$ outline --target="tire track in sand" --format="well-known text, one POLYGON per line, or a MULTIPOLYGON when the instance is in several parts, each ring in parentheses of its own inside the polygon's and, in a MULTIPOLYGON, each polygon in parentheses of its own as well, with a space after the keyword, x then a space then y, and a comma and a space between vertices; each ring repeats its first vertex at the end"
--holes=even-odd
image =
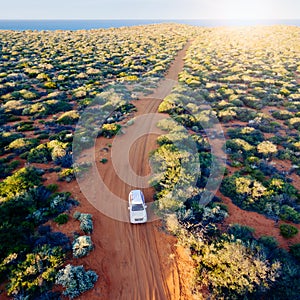
MULTIPOLYGON (((182 277, 181 277, 176 263, 171 256, 175 256, 174 251, 175 238, 168 235, 159 230, 160 222, 157 221, 139 225, 133 225, 114 220, 104 215, 93 207, 83 196, 80 191, 74 192, 81 203, 81 211, 92 213, 94 222, 94 231, 92 237, 96 249, 85 259, 77 260, 75 264, 82 263, 87 267, 95 270, 99 274, 105 273, 105 278, 100 277, 93 290, 87 292, 78 299, 125 300, 140 300, 191 299, 187 296, 188 290, 180 291, 182 277), (100 291, 95 294, 95 290, 100 291)), ((184 63, 183 59, 190 43, 187 43, 184 49, 180 51, 168 70, 165 77, 152 95, 134 102, 137 109, 136 117, 145 114, 156 113, 161 100, 170 93, 172 88, 177 82, 178 73, 182 70, 184 63)), ((122 181, 116 173, 110 160, 105 164, 100 164, 99 161, 102 155, 99 150, 113 142, 113 139, 98 138, 96 142, 96 162, 99 173, 108 189, 126 201, 129 191, 133 188, 122 181)), ((130 165, 137 175, 144 176, 150 173, 150 168, 148 161, 150 151, 156 149, 156 135, 148 134, 137 140, 130 149, 130 165)), ((153 191, 150 187, 143 190, 147 199, 152 201, 153 191)), ((91 176, 85 179, 90 186, 97 183, 95 177, 91 176)), ((101 194, 96 196, 101 197, 101 194)))

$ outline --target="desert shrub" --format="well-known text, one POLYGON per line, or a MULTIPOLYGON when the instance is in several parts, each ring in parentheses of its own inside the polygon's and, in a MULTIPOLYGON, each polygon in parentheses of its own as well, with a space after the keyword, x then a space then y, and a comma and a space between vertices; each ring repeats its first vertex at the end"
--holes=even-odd
POLYGON ((240 108, 236 109, 236 114, 237 112, 236 118, 241 121, 244 122, 249 122, 251 120, 255 119, 256 115, 257 117, 257 112, 254 111, 250 109, 246 108, 240 108))
POLYGON ((300 265, 295 258, 284 249, 277 248, 270 254, 274 259, 280 262, 281 266, 280 275, 277 280, 273 283, 272 288, 263 296, 267 299, 299 299, 300 289, 299 283, 300 275, 300 268, 299 270, 300 265))
POLYGON ((54 220, 54 221, 60 225, 67 223, 69 219, 69 216, 66 214, 61 214, 57 216, 54 220))
POLYGON ((55 193, 51 195, 50 200, 50 208, 52 213, 54 214, 58 214, 63 212, 69 209, 75 203, 70 197, 71 194, 68 192, 64 192, 60 193, 55 193))
POLYGON ((35 232, 36 237, 35 235, 34 247, 40 247, 44 245, 47 245, 51 247, 60 247, 64 253, 71 250, 71 244, 70 240, 66 235, 61 232, 53 232, 52 233, 51 228, 47 229, 47 226, 40 226, 38 230, 39 234, 38 236, 35 232))
POLYGON ((17 154, 20 154, 25 152, 33 148, 38 144, 38 140, 34 139, 18 138, 12 142, 7 146, 7 150, 11 150, 17 154))
POLYGON ((259 291, 261 286, 268 290, 279 275, 280 265, 278 262, 270 263, 262 258, 261 253, 243 245, 240 241, 233 242, 227 241, 222 241, 217 243, 209 244, 204 243, 200 245, 198 268, 198 279, 203 284, 209 287, 213 293, 217 298, 230 299, 242 299, 246 296, 253 294, 257 291, 259 291))
POLYGON ((76 258, 80 258, 85 256, 89 254, 93 249, 93 244, 90 236, 78 236, 80 237, 76 238, 72 244, 73 256, 76 258))
POLYGON ((41 132, 37 137, 37 139, 42 140, 50 139, 49 138, 49 133, 43 132, 41 132))
POLYGON ((67 150, 68 144, 66 143, 61 142, 57 140, 52 140, 46 144, 51 153, 51 157, 53 161, 58 161, 66 155, 67 155, 67 150))
POLYGON ((271 236, 261 236, 258 241, 265 246, 271 249, 274 249, 278 247, 278 242, 275 237, 271 236))
POLYGON ((33 167, 27 167, 21 169, 17 171, 12 175, 3 180, 0 184, 0 202, 8 200, 13 197, 19 195, 23 193, 29 189, 40 185, 42 180, 41 179, 41 171, 33 167))
POLYGON ((68 238, 61 233, 50 233, 45 230, 41 236, 35 233, 35 228, 61 212, 66 208, 71 208, 69 206, 75 204, 68 200, 67 205, 64 203, 60 203, 60 205, 55 207, 55 210, 50 208, 52 199, 51 192, 42 186, 37 188, 32 188, 17 196, 12 197, 8 201, 1 203, 0 209, 0 213, 2 217, 2 225, 0 229, 0 256, 1 258, 8 253, 17 253, 20 251, 25 252, 32 249, 32 245, 39 246, 46 244, 53 246, 60 246, 64 248, 70 248, 68 238))
POLYGON ((11 175, 11 172, 17 168, 20 164, 20 161, 16 160, 10 162, 6 162, 5 163, 6 159, 0 159, 0 178, 5 178, 10 175, 11 175))
POLYGON ((286 110, 278 110, 280 111, 276 111, 272 113, 272 116, 277 119, 284 120, 285 120, 289 119, 293 117, 293 114, 290 112, 286 110))
POLYGON ((49 139, 50 141, 53 140, 57 140, 64 143, 71 142, 73 141, 73 135, 72 131, 68 130, 63 130, 58 133, 51 135, 49 139))
POLYGON ((58 189, 58 185, 56 184, 50 184, 46 186, 46 189, 53 193, 57 191, 58 189))
POLYGON ((233 224, 229 226, 228 233, 233 235, 236 239, 241 239, 239 240, 245 241, 253 238, 254 229, 252 227, 240 225, 241 224, 233 224))
POLYGON ((61 181, 65 181, 70 182, 75 179, 75 170, 72 168, 66 168, 68 169, 64 169, 59 173, 58 177, 59 175, 59 180, 61 181))
POLYGON ((73 157, 71 153, 69 152, 67 152, 66 155, 65 155, 61 157, 57 157, 55 161, 55 163, 61 165, 61 167, 66 168, 71 168, 73 165, 73 157))
POLYGON ((257 130, 252 127, 241 127, 243 128, 233 129, 228 129, 227 133, 230 138, 234 140, 235 139, 242 139, 248 143, 252 145, 256 145, 264 140, 264 137, 261 131, 257 130))
POLYGON ((281 208, 280 214, 280 218, 283 220, 287 221, 291 221, 295 223, 300 223, 300 213, 298 212, 293 208, 287 205, 283 205, 281 208))
POLYGON ((7 116, 3 108, 1 106, 0 109, 0 125, 6 124, 7 120, 7 116))
POLYGON ((27 131, 32 131, 36 129, 34 126, 34 122, 32 121, 23 121, 16 125, 17 127, 16 126, 16 131, 22 132, 27 131))
POLYGON ((56 277, 56 284, 62 285, 66 290, 62 293, 71 299, 78 297, 80 295, 86 291, 92 289, 94 285, 98 278, 98 275, 94 271, 88 270, 90 271, 85 271, 83 266, 73 266, 69 264, 67 266, 59 271, 56 277))
POLYGON ((224 220, 228 215, 228 213, 219 206, 217 204, 216 206, 211 208, 207 206, 203 208, 203 212, 202 216, 201 221, 204 225, 211 223, 218 223, 224 220))
POLYGON ((28 154, 27 159, 29 162, 42 163, 46 163, 51 160, 51 155, 49 150, 45 144, 41 144, 35 148, 31 149, 28 154))
POLYGON ((103 164, 104 164, 108 162, 108 159, 107 158, 103 158, 99 161, 103 164))
POLYGON ((257 145, 257 152, 262 155, 266 157, 269 157, 277 153, 277 146, 275 145, 271 142, 267 141, 264 141, 257 145))
POLYGON ((44 87, 47 89, 55 89, 57 86, 55 82, 50 81, 46 81, 44 84, 44 87))
POLYGON ((176 236, 179 235, 179 234, 181 230, 181 226, 179 222, 178 217, 177 218, 176 214, 171 214, 167 215, 165 220, 167 231, 176 236))
POLYGON ((218 112, 218 116, 222 122, 227 122, 235 119, 236 115, 237 115, 236 111, 232 108, 228 108, 223 110, 222 110, 218 112))
POLYGON ((288 238, 290 238, 294 236, 298 233, 298 229, 294 226, 287 224, 281 224, 280 227, 280 233, 283 237, 288 238))
POLYGON ((77 220, 79 220, 79 219, 81 215, 81 213, 77 211, 75 211, 73 215, 73 218, 77 220))
POLYGON ((43 290, 49 284, 54 281, 57 270, 62 264, 63 260, 63 254, 59 248, 51 248, 48 246, 44 246, 39 249, 38 248, 32 253, 27 254, 25 260, 18 263, 18 265, 14 268, 13 268, 9 277, 8 290, 7 288, 8 295, 17 295, 24 292, 33 298, 36 293, 43 290))
POLYGON ((33 100, 37 99, 37 94, 31 91, 29 91, 24 89, 20 91, 20 93, 23 99, 24 98, 26 100, 33 100))
POLYGON ((262 198, 263 200, 265 195, 266 197, 268 194, 267 188, 266 188, 258 181, 249 176, 245 177, 235 175, 230 177, 226 177, 223 181, 221 185, 221 192, 225 195, 232 198, 233 201, 244 209, 248 209, 251 208, 255 210, 259 210, 262 203, 262 198))
POLYGON ((236 139, 228 140, 226 143, 226 148, 229 149, 230 147, 231 151, 236 152, 240 150, 241 151, 246 154, 247 152, 247 154, 254 150, 254 147, 244 140, 240 138, 234 138, 236 139))
POLYGON ((14 133, 8 132, 2 131, 4 132, 0 132, 0 153, 2 154, 4 152, 4 148, 9 145, 9 144, 15 140, 19 139, 24 137, 23 134, 19 133, 14 133))
POLYGON ((39 118, 37 117, 42 117, 46 116, 49 112, 46 104, 42 103, 35 103, 30 105, 23 110, 22 115, 26 115, 33 116, 39 118))
POLYGON ((21 115, 23 110, 25 107, 25 101, 23 100, 9 100, 11 101, 7 101, 3 106, 3 108, 6 113, 10 113, 14 115, 20 116, 21 115))
POLYGON ((51 99, 51 100, 44 101, 47 106, 49 110, 52 114, 60 112, 63 112, 70 111, 72 108, 71 104, 65 101, 63 101, 51 99))
POLYGON ((91 214, 87 214, 81 213, 78 219, 80 222, 80 228, 83 232, 88 233, 92 233, 93 229, 92 215, 91 214))
POLYGON ((296 259, 300 260, 300 243, 296 244, 294 244, 289 247, 290 251, 290 252, 296 259))
POLYGON ((69 125, 74 124, 78 121, 79 117, 79 113, 76 111, 74 110, 63 113, 58 119, 57 122, 60 124, 69 125))
POLYGON ((103 136, 109 138, 113 137, 114 136, 118 133, 121 128, 121 125, 119 124, 114 123, 112 124, 104 124, 102 127, 101 131, 103 136))
POLYGON ((291 127, 296 129, 300 129, 300 117, 296 117, 289 119, 288 123, 290 126, 291 127))

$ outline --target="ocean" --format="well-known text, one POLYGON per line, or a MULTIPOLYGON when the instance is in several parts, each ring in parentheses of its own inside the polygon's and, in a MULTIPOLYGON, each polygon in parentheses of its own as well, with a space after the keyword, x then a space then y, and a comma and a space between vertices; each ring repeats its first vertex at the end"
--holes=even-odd
POLYGON ((129 19, 123 20, 119 19, 117 20, 0 20, 0 30, 16 30, 20 31, 27 30, 39 30, 37 31, 46 30, 74 30, 106 28, 116 28, 126 26, 131 26, 173 22, 177 23, 208 27, 227 26, 239 26, 262 25, 289 25, 300 26, 300 20, 149 20, 151 19, 143 20, 137 20, 129 19))

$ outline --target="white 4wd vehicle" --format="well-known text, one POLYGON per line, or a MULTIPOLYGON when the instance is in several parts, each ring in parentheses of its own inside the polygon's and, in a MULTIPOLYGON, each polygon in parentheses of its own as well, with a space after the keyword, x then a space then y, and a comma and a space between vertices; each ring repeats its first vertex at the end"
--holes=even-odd
POLYGON ((145 203, 144 195, 143 195, 142 191, 138 190, 132 190, 129 194, 128 199, 129 203, 129 207, 128 207, 130 214, 130 223, 136 224, 140 223, 144 223, 147 222, 147 213, 146 209, 147 207, 145 203))

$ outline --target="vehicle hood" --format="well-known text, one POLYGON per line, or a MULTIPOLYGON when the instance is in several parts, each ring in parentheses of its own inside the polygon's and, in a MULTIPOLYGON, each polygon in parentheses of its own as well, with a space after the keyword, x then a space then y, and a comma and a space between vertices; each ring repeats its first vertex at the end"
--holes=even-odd
POLYGON ((135 218, 144 218, 146 215, 146 211, 144 210, 142 211, 131 211, 131 216, 135 218))

